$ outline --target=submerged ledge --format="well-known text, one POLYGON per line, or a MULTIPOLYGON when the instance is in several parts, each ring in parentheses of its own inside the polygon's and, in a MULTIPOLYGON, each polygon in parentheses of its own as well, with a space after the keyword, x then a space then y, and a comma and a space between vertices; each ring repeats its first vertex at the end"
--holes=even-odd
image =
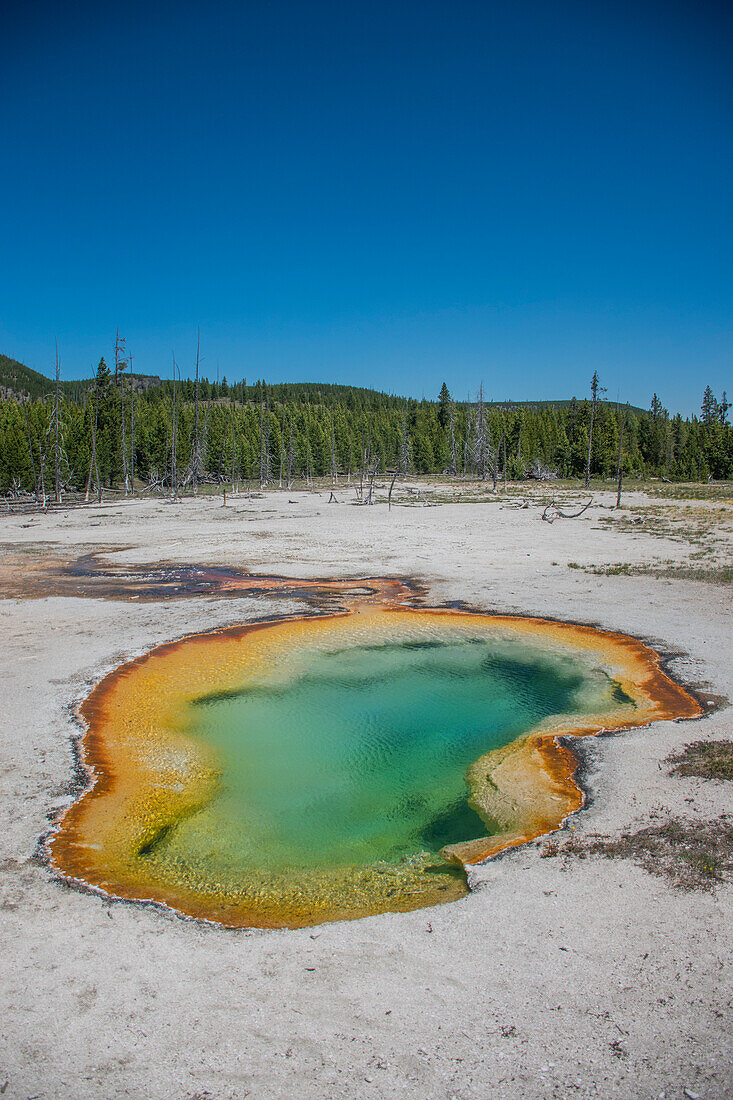
MULTIPOLYGON (((62 818, 46 845, 52 867, 66 878, 116 897, 164 904, 185 915, 236 927, 296 927, 390 911, 406 911, 460 898, 468 892, 465 871, 471 866, 553 830, 583 805, 583 793, 574 780, 577 758, 559 739, 636 728, 658 720, 698 717, 701 706, 663 671, 658 654, 637 639, 585 626, 540 619, 399 606, 387 584, 375 593, 376 602, 363 601, 340 613, 236 626, 167 643, 115 670, 102 680, 79 709, 87 730, 78 747, 90 784, 62 818), (183 864, 151 876, 145 860, 173 827, 196 813, 216 795, 220 763, 201 742, 193 744, 179 720, 181 709, 205 694, 237 690, 243 677, 271 676, 305 646, 357 643, 353 639, 400 636, 416 628, 485 633, 500 640, 526 643, 600 668, 619 689, 604 710, 553 717, 511 743, 477 758, 466 773, 471 805, 486 824, 486 835, 442 849, 442 859, 351 867, 310 868, 286 874, 255 870, 242 875, 241 882, 207 880, 183 864)), ((352 582, 334 582, 339 595, 357 586, 352 582)))

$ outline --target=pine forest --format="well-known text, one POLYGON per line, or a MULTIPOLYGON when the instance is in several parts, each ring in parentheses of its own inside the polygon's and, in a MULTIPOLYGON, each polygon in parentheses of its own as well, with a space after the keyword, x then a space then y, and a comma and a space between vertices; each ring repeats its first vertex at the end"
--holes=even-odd
POLYGON ((444 385, 434 399, 408 399, 355 387, 322 384, 210 381, 196 369, 193 378, 170 380, 134 374, 122 340, 118 338, 109 367, 102 357, 94 378, 79 382, 62 381, 59 362, 53 379, 0 355, 0 493, 53 499, 73 491, 100 498, 105 489, 177 494, 208 485, 291 485, 327 478, 334 484, 378 476, 443 475, 490 482, 528 478, 605 479, 618 476, 693 481, 721 480, 733 478, 733 437, 725 392, 718 399, 709 386, 701 396, 700 415, 687 418, 669 412, 655 393, 647 410, 606 400, 597 374, 593 374, 586 397, 557 402, 517 403, 495 401, 484 386, 462 400, 444 385))

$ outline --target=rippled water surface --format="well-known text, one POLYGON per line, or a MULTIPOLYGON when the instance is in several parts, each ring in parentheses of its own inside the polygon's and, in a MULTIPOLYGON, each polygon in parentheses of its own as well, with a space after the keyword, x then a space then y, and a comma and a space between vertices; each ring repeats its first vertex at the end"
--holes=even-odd
POLYGON ((437 853, 443 845, 483 835, 487 829, 468 804, 464 772, 481 754, 512 741, 548 715, 578 711, 580 690, 589 673, 566 659, 547 657, 520 646, 500 646, 489 638, 464 638, 354 646, 338 651, 308 653, 283 683, 260 683, 229 694, 200 698, 190 709, 186 732, 214 748, 222 764, 218 793, 208 805, 181 822, 161 840, 155 856, 166 861, 205 862, 211 871, 230 879, 239 866, 272 870, 395 862, 420 853, 437 853))

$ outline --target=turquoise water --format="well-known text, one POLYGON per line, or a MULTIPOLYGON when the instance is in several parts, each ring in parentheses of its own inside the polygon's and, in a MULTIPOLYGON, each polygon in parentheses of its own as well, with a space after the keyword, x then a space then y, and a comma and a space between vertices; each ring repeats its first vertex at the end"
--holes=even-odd
POLYGON ((240 867, 278 871, 296 868, 349 866, 399 861, 422 852, 436 853, 446 844, 485 835, 486 827, 468 805, 464 775, 470 764, 488 750, 507 744, 549 715, 579 711, 581 692, 591 673, 567 659, 555 659, 521 646, 462 636, 454 639, 357 646, 334 652, 309 651, 287 683, 253 686, 225 695, 202 698, 191 707, 187 733, 214 748, 222 764, 218 794, 205 808, 178 824, 163 840, 155 855, 167 861, 205 861, 209 869, 229 878, 240 867))

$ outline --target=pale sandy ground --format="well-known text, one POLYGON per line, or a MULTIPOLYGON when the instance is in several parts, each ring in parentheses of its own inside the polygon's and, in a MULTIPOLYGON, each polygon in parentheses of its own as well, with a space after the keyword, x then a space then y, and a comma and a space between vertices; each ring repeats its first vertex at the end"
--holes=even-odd
MULTIPOLYGON (((477 870, 475 892, 461 902, 433 909, 285 932, 236 932, 185 921, 156 909, 105 900, 64 887, 31 857, 72 774, 71 709, 106 670, 162 641, 225 623, 297 608, 263 599, 174 601, 159 605, 50 598, 0 601, 3 658, 0 979, 0 1092, 6 1098, 175 1100, 241 1098, 415 1097, 464 1100, 587 1097, 660 1098, 733 1096, 731 1005, 731 886, 709 893, 684 893, 626 861, 541 859, 536 845, 477 870)), ((435 602, 461 598, 480 608, 533 613, 594 623, 651 639, 661 648, 682 652, 671 667, 680 678, 732 698, 730 590, 708 584, 619 576, 591 576, 566 563, 685 559, 691 548, 636 532, 620 534, 598 524, 600 510, 549 527, 535 507, 521 511, 497 503, 392 509, 325 504, 329 495, 274 493, 259 501, 118 504, 37 518, 3 517, 2 543, 47 543, 74 548, 112 544, 131 547, 119 556, 122 561, 205 561, 297 576, 411 574, 428 580, 435 602)), ((666 810, 710 817, 733 810, 730 783, 671 778, 660 764, 671 750, 699 737, 731 736, 731 708, 694 723, 670 723, 585 744, 592 804, 575 819, 576 831, 613 831, 666 810)))

